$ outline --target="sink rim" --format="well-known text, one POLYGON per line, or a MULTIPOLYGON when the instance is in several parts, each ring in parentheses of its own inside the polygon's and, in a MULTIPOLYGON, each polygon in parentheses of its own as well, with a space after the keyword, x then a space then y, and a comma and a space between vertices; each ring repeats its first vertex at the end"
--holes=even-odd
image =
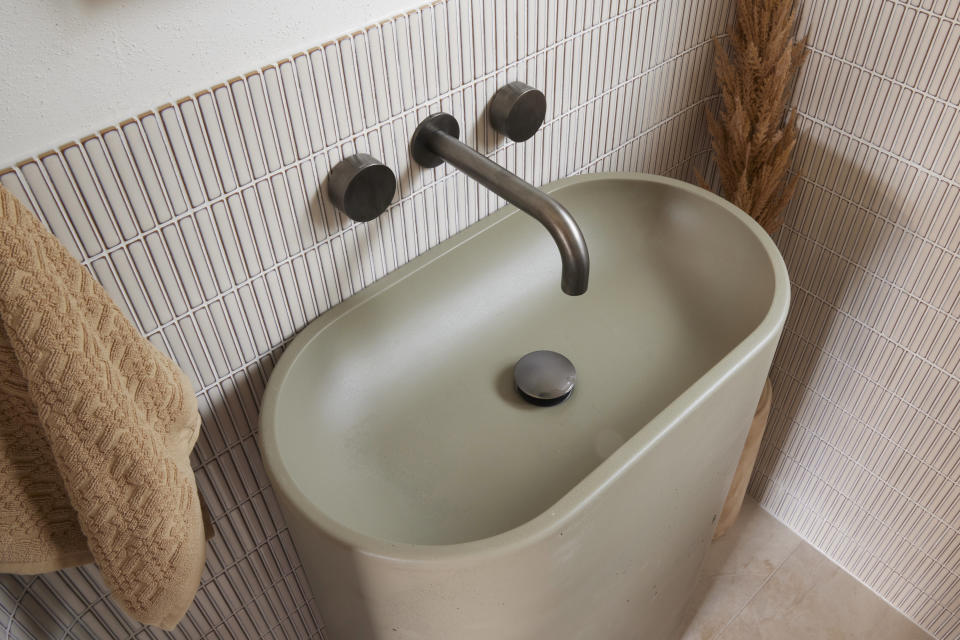
POLYGON ((519 212, 515 206, 507 205, 423 253, 317 317, 300 330, 285 350, 270 376, 262 399, 258 438, 266 472, 281 498, 302 517, 315 523, 338 542, 365 554, 417 563, 471 561, 485 555, 502 553, 553 535, 597 494, 614 481, 671 427, 696 408, 713 389, 740 369, 750 357, 778 335, 786 318, 790 296, 789 277, 782 256, 767 232, 743 211, 719 196, 684 181, 650 174, 630 172, 602 172, 564 178, 540 187, 547 193, 577 184, 605 180, 655 183, 680 189, 721 207, 747 227, 766 253, 774 276, 774 287, 770 306, 760 323, 740 342, 548 509, 516 527, 488 537, 466 542, 442 544, 420 544, 392 541, 362 533, 330 517, 300 489, 284 464, 280 454, 277 428, 278 396, 284 380, 309 343, 337 321, 401 282, 434 261, 519 212))

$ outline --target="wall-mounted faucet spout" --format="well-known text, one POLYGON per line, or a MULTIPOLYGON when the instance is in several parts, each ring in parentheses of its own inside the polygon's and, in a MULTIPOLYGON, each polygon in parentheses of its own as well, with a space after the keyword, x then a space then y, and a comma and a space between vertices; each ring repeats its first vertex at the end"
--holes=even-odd
POLYGON ((565 294, 576 296, 586 292, 589 278, 589 256, 584 238, 574 218, 559 202, 458 140, 459 126, 453 115, 438 113, 425 118, 415 130, 411 143, 411 154, 415 161, 424 166, 435 167, 446 161, 540 222, 552 236, 559 250, 562 263, 561 289, 565 294))

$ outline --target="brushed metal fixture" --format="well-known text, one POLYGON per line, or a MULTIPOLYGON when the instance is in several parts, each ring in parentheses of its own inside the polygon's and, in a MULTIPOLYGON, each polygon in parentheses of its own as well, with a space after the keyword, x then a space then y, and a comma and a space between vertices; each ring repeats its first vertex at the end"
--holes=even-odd
POLYGON ((520 81, 514 81, 498 89, 489 105, 489 118, 494 129, 515 142, 522 142, 532 137, 539 129, 545 119, 546 109, 546 97, 541 91, 520 81))
POLYGON ((418 126, 413 135, 410 146, 410 154, 419 165, 434 168, 446 161, 537 220, 548 230, 558 247, 562 263, 561 289, 568 295, 580 295, 586 292, 589 278, 589 257, 585 240, 576 222, 569 212, 556 200, 458 140, 459 124, 451 114, 437 113, 426 117, 418 126))
POLYGON ((396 186, 396 178, 394 172, 376 158, 367 154, 360 153, 343 158, 329 173, 328 194, 335 207, 342 211, 354 221, 365 222, 372 220, 385 211, 394 197, 396 186))
POLYGON ((571 361, 560 353, 546 350, 541 350, 526 354, 514 366, 514 379, 517 390, 524 399, 533 404, 548 406, 560 403, 571 394, 576 382, 576 370, 571 361))

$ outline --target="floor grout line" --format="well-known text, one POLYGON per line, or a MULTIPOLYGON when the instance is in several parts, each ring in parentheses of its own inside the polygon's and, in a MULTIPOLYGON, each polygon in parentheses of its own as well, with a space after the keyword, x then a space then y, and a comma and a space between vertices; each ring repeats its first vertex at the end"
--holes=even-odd
MULTIPOLYGON (((802 537, 779 520, 774 517, 778 524, 786 528, 798 537, 797 543, 790 552, 763 581, 754 592, 743 606, 738 609, 723 626, 717 632, 706 640, 717 640, 722 637, 726 630, 756 598, 759 594, 769 582, 779 571, 783 566, 799 549, 804 541, 802 537)), ((757 508, 762 509, 765 514, 772 515, 757 502, 757 508)))

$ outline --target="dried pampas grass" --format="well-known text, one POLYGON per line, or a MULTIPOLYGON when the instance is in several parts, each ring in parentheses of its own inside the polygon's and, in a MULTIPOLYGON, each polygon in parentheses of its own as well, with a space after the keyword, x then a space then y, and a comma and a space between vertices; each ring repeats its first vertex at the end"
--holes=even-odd
MULTIPOLYGON (((723 102, 719 118, 707 112, 708 128, 712 137, 724 196, 749 214, 771 234, 780 226, 782 213, 792 194, 798 177, 787 174, 797 135, 795 109, 787 119, 785 113, 793 79, 806 56, 806 38, 795 42, 792 36, 797 15, 792 0, 738 0, 736 22, 730 33, 731 55, 715 40, 715 63, 723 102)), ((701 186, 707 187, 701 175, 701 186)))

